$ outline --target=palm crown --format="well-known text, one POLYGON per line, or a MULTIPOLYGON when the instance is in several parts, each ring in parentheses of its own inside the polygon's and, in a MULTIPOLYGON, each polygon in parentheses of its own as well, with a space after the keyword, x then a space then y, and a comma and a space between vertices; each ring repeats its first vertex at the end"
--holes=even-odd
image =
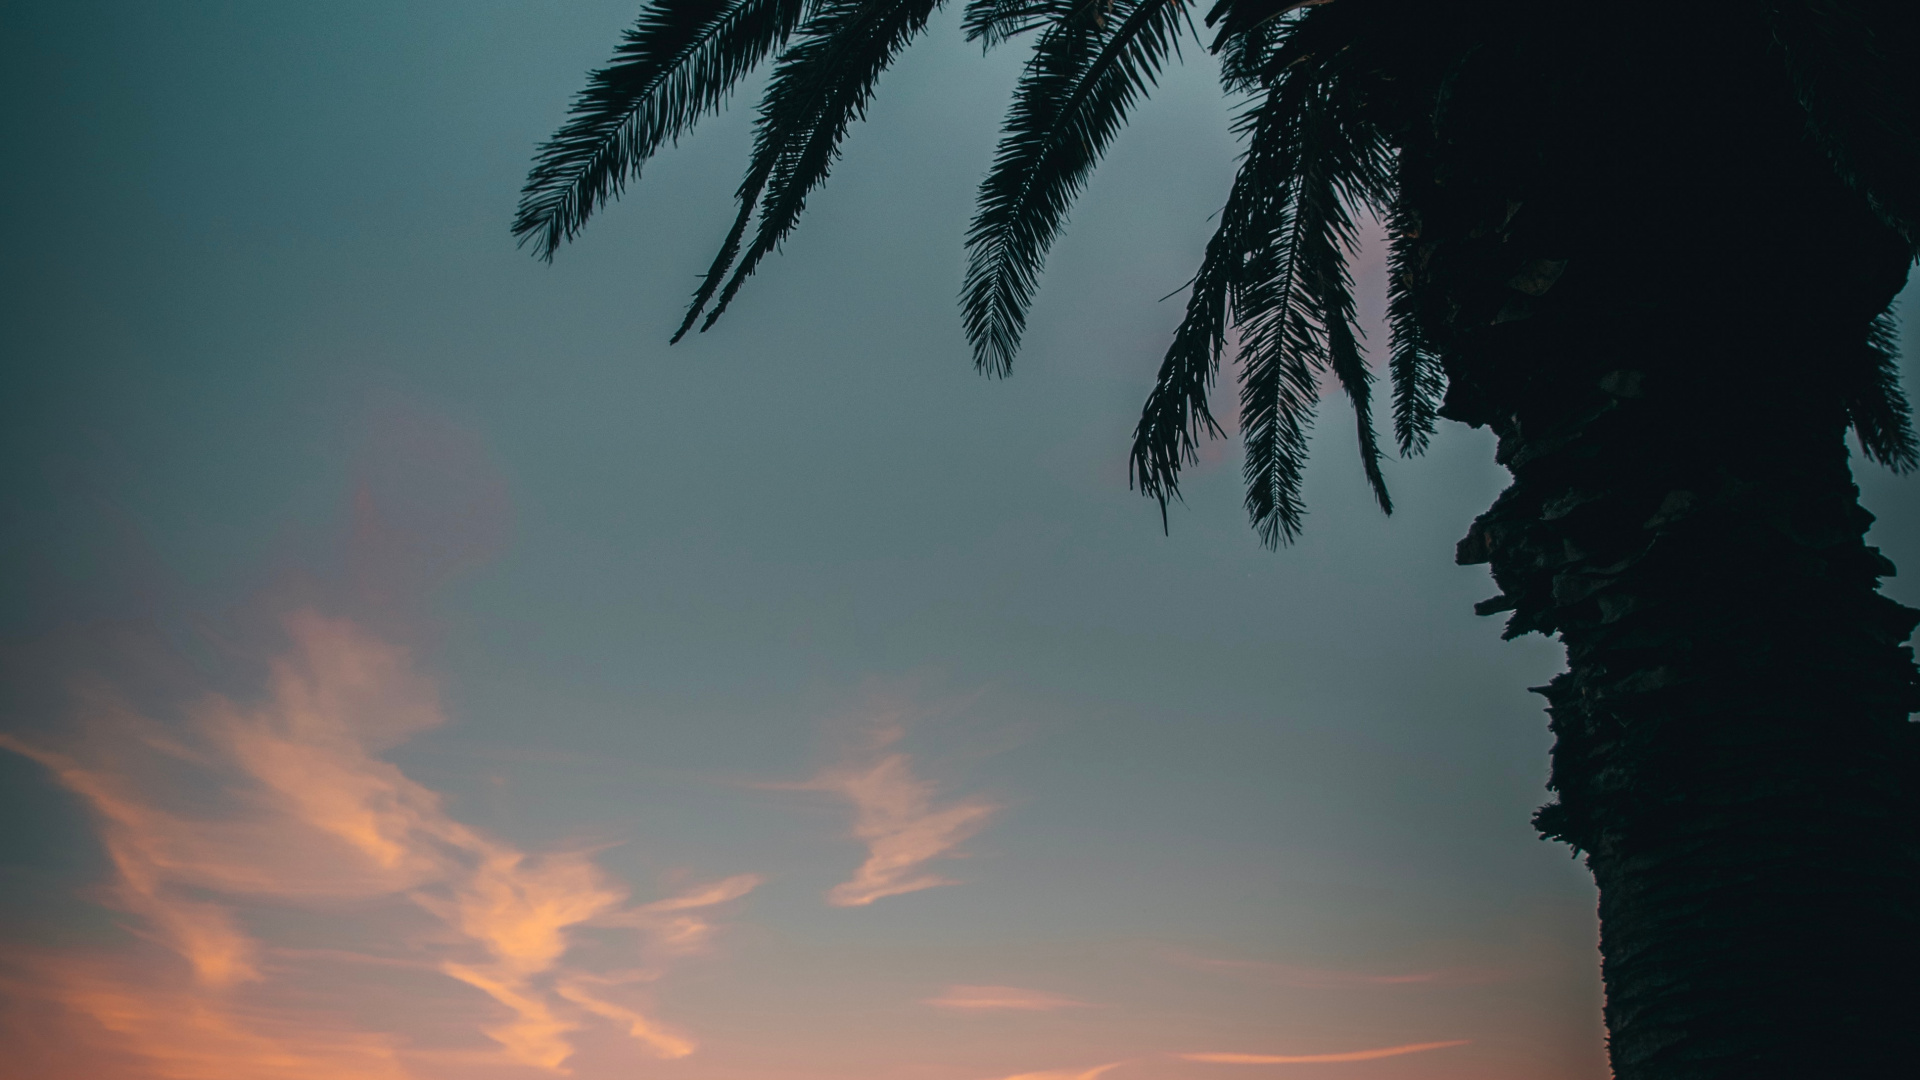
MULTIPOLYGON (((1444 371, 1423 319, 1412 243, 1418 231, 1399 194, 1407 149, 1442 108, 1460 66, 1519 5, 1398 0, 1221 0, 1205 15, 1227 93, 1243 103, 1235 125, 1245 152, 1132 442, 1131 479, 1165 511, 1202 437, 1222 435, 1208 404, 1230 338, 1238 348, 1247 512, 1265 544, 1277 545, 1297 535, 1307 434, 1323 378, 1331 375, 1353 403, 1365 476, 1383 510, 1391 510, 1371 413, 1371 374, 1362 353, 1348 261, 1356 246, 1356 211, 1387 221, 1393 239, 1389 307, 1394 438, 1402 455, 1424 449, 1445 390, 1444 371)), ((548 259, 654 155, 715 109, 765 59, 775 57, 733 223, 673 339, 714 325, 746 279, 796 226, 810 193, 827 177, 851 123, 862 116, 880 75, 923 31, 944 0, 651 0, 607 67, 594 73, 565 126, 542 149, 524 190, 513 231, 548 259)), ((980 370, 1009 373, 1044 259, 1095 164, 1185 37, 1199 38, 1189 0, 970 0, 963 16, 967 37, 988 49, 1023 34, 1034 40, 966 239, 970 260, 962 295, 963 322, 980 370)), ((1736 14, 1767 19, 1814 136, 1844 178, 1909 242, 1920 236, 1920 139, 1914 138, 1915 86, 1899 74, 1914 42, 1889 31, 1895 4, 1748 0, 1736 14)), ((1866 454, 1898 469, 1916 465, 1916 446, 1897 381, 1891 322, 1883 315, 1864 344, 1848 416, 1866 454)))
MULTIPOLYGON (((1839 436, 1848 423, 1868 456, 1903 470, 1920 458, 1897 381, 1887 305, 1906 279, 1920 233, 1920 23, 1910 0, 1703 0, 1640 11, 1560 0, 1220 0, 1205 15, 1244 151, 1133 440, 1131 478, 1165 510, 1201 438, 1222 434, 1208 405, 1226 350, 1237 350, 1248 512, 1269 546, 1297 534, 1307 430, 1324 381, 1352 399, 1367 480, 1388 509, 1348 266, 1362 212, 1388 226, 1393 434, 1403 455, 1421 451, 1440 416, 1492 428, 1513 483, 1471 527, 1455 558, 1488 565, 1502 592, 1475 610, 1512 612, 1505 634, 1558 634, 1568 666, 1544 688, 1556 741, 1540 831, 1585 853, 1597 884, 1610 1059, 1620 1080, 1718 1080, 1890 1073, 1913 1060, 1920 850, 1912 844, 1920 682, 1907 641, 1920 616, 1877 591, 1892 564, 1864 542, 1867 523, 1839 436)), ((796 222, 886 65, 923 30, 942 0, 653 0, 610 67, 597 73, 532 172, 515 229, 548 257, 654 153, 720 103, 752 66, 777 53, 734 223, 675 337, 711 324, 796 222)), ((963 26, 985 48, 1025 34, 1033 44, 969 232, 962 319, 982 371, 1008 373, 1045 255, 1091 169, 1193 26, 1191 0, 969 0, 963 26)))

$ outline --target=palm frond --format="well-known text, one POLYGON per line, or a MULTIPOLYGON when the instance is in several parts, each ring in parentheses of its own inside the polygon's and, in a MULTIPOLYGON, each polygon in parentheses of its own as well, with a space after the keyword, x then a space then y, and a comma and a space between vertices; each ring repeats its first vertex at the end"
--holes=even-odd
POLYGON ((1866 456, 1900 473, 1910 472, 1920 466, 1920 450, 1911 423, 1911 408, 1900 386, 1899 357, 1896 322, 1890 313, 1883 313, 1872 322, 1866 341, 1863 377, 1857 391, 1847 397, 1848 419, 1866 456))
POLYGON ((1218 0, 1205 17, 1205 23, 1209 28, 1218 27, 1215 49, 1234 38, 1243 37, 1261 26, 1273 23, 1301 8, 1324 4, 1328 0, 1218 0))
MULTIPOLYGON (((1384 141, 1349 117, 1309 116, 1316 129, 1307 134, 1318 161, 1304 170, 1300 217, 1304 225, 1320 225, 1303 250, 1310 279, 1306 282, 1324 337, 1325 363, 1347 395, 1355 414, 1358 445, 1367 482, 1383 512, 1392 514, 1392 503, 1379 465, 1382 456, 1372 421, 1371 398, 1372 376, 1361 353, 1349 261, 1358 249, 1358 237, 1350 207, 1369 207, 1377 213, 1388 189, 1391 153, 1384 141)), ((1323 93, 1339 94, 1348 88, 1329 86, 1323 93)), ((1318 108, 1331 113, 1332 102, 1323 102, 1318 108)))
MULTIPOLYGON (((1355 414, 1357 439, 1365 478, 1382 511, 1391 515, 1393 508, 1380 466, 1382 456, 1372 418, 1371 389, 1374 379, 1361 352, 1347 257, 1356 247, 1351 219, 1334 223, 1328 231, 1342 243, 1343 250, 1321 263, 1319 273, 1333 279, 1316 283, 1326 339, 1328 366, 1348 397, 1355 414)), ((1338 208, 1338 216, 1346 217, 1345 207, 1338 208)))
POLYGON ((980 187, 978 208, 966 242, 971 256, 962 294, 963 319, 979 369, 1003 375, 1011 370, 1044 257, 1063 225, 1068 208, 1132 108, 1153 85, 1163 61, 1174 52, 1189 0, 1077 0, 1042 33, 1015 93, 992 168, 980 187))
POLYGON ((962 25, 967 42, 980 42, 984 52, 1013 38, 1069 17, 1077 0, 970 0, 964 12, 962 25))
MULTIPOLYGON (((1191 282, 1184 313, 1135 428, 1129 467, 1129 483, 1159 503, 1164 527, 1169 503, 1178 497, 1181 468, 1198 461, 1199 436, 1221 438, 1226 435, 1210 412, 1209 402, 1233 313, 1232 297, 1247 268, 1256 238, 1273 233, 1266 221, 1276 208, 1276 193, 1265 186, 1267 163, 1250 161, 1253 151, 1266 149, 1271 140, 1252 140, 1252 144, 1239 169, 1199 269, 1191 282)), ((1282 107, 1270 98, 1246 113, 1238 125, 1244 133, 1278 119, 1282 107)))
MULTIPOLYGON (((1130 463, 1130 481, 1159 503, 1164 523, 1169 501, 1179 497, 1180 470, 1197 460, 1198 437, 1223 435, 1210 411, 1209 400, 1231 325, 1243 326, 1242 359, 1249 355, 1248 313, 1258 310, 1273 311, 1278 306, 1264 298, 1285 258, 1278 241, 1291 231, 1291 207, 1298 163, 1295 117, 1300 104, 1299 82, 1275 85, 1234 124, 1248 145, 1188 296, 1184 318, 1174 337, 1136 428, 1130 463)), ((1244 436, 1270 447, 1277 431, 1270 425, 1244 436)), ((1264 385, 1256 394, 1266 401, 1278 400, 1264 385)))
MULTIPOLYGON (((1320 298, 1310 288, 1328 274, 1327 259, 1338 252, 1329 235, 1343 212, 1312 140, 1323 124, 1317 93, 1299 107, 1291 108, 1270 136, 1283 145, 1265 154, 1249 153, 1248 164, 1270 157, 1287 171, 1265 181, 1278 189, 1284 202, 1269 214, 1263 233, 1248 253, 1245 278, 1233 295, 1235 323, 1241 327, 1241 426, 1244 449, 1245 508, 1263 544, 1273 548, 1296 538, 1305 512, 1300 495, 1308 446, 1307 437, 1319 397, 1318 374, 1328 355, 1326 328, 1320 298)), ((1253 142, 1261 140, 1262 130, 1255 128, 1253 142)))
POLYGON ((1427 341, 1418 317, 1414 296, 1416 277, 1421 273, 1417 251, 1418 223, 1398 204, 1387 222, 1390 234, 1388 302, 1388 318, 1391 340, 1389 367, 1393 394, 1394 430, 1397 447, 1403 458, 1424 453, 1434 432, 1446 385, 1440 359, 1427 341))
POLYGON ((702 275, 701 283, 681 322, 668 342, 675 345, 688 333, 721 284, 726 280, 727 271, 737 258, 744 235, 752 221, 777 159, 775 155, 756 155, 748 173, 736 191, 737 214, 720 248, 706 273, 702 275))
POLYGON ((1393 19, 1401 13, 1390 8, 1407 0, 1344 0, 1335 6, 1322 0, 1221 0, 1208 15, 1208 25, 1221 24, 1211 49, 1221 57, 1221 82, 1230 91, 1253 93, 1286 77, 1289 70, 1305 63, 1325 68, 1332 60, 1381 27, 1381 19, 1393 19))
POLYGON ((1195 457, 1199 432, 1217 433, 1206 403, 1229 325, 1240 330, 1241 412, 1247 511, 1264 543, 1275 547, 1296 537, 1305 511, 1300 495, 1310 427, 1324 374, 1332 374, 1354 405, 1363 467, 1381 508, 1390 511, 1371 414, 1371 376, 1360 349, 1348 263, 1358 243, 1351 209, 1364 206, 1380 215, 1392 189, 1392 156, 1386 138, 1362 117, 1362 84, 1331 59, 1343 50, 1329 50, 1315 62, 1265 66, 1270 57, 1294 51, 1288 36, 1314 20, 1311 16, 1287 20, 1269 44, 1279 48, 1263 57, 1246 51, 1234 58, 1249 65, 1251 83, 1265 87, 1265 94, 1236 124, 1247 145, 1232 192, 1189 296, 1187 313, 1136 428, 1131 472, 1135 482, 1164 508, 1178 493, 1178 471, 1195 457))
POLYGON ((526 183, 512 229, 523 245, 532 241, 538 255, 550 261, 559 246, 574 237, 593 213, 618 194, 654 153, 689 130, 705 114, 717 109, 740 80, 791 36, 811 5, 810 0, 651 0, 607 67, 594 72, 574 101, 567 124, 541 148, 526 183))
POLYGON ((809 194, 826 178, 849 126, 864 115, 878 77, 922 30, 944 0, 822 0, 797 33, 795 43, 780 57, 760 106, 749 173, 739 190, 740 210, 732 234, 702 284, 676 337, 676 341, 712 301, 701 330, 709 329, 724 312, 745 280, 796 226, 809 194), (758 218, 752 241, 733 259, 749 223, 758 218))

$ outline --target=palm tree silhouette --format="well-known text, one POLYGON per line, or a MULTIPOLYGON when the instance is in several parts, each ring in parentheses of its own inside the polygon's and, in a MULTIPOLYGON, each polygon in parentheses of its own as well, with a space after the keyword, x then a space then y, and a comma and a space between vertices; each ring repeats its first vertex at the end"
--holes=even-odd
MULTIPOLYGON (((1920 1057, 1920 734, 1920 681, 1907 640, 1920 616, 1877 591, 1891 564, 1862 540, 1872 517, 1858 505, 1844 434, 1850 426, 1866 456, 1905 472, 1917 464, 1887 313, 1920 241, 1920 15, 1895 0, 1705 0, 1645 10, 1548 0, 1222 0, 1205 15, 1246 150, 1134 437, 1131 477, 1165 511, 1202 437, 1221 435, 1208 405, 1224 351, 1237 349, 1248 512, 1263 542, 1277 546, 1297 535, 1305 434, 1325 374, 1353 401, 1368 483, 1388 511, 1348 270, 1360 209, 1389 224, 1392 424, 1402 454, 1419 453, 1440 417, 1491 428, 1513 482, 1458 545, 1460 563, 1488 563, 1502 593, 1476 610, 1511 612, 1505 634, 1558 634, 1569 668, 1543 689, 1557 741, 1540 831, 1583 852, 1599 886, 1609 1055, 1621 1080, 1898 1075, 1920 1057)), ((608 67, 596 73, 532 171, 513 230, 548 258, 656 152, 686 132, 758 64, 775 56, 733 225, 674 338, 711 325, 797 221, 887 65, 922 32, 943 0, 652 0, 608 67)), ((1009 372, 1044 257, 1089 172, 1193 23, 1189 0, 970 0, 963 26, 985 48, 1025 34, 1034 42, 970 231, 962 316, 982 371, 1009 372)))

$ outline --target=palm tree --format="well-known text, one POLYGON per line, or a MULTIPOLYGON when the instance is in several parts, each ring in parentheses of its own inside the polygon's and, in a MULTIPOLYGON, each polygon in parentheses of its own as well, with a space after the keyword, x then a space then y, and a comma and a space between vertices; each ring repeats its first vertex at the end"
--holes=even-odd
MULTIPOLYGON (((1206 16, 1245 152, 1134 437, 1131 477, 1165 511, 1202 437, 1220 435, 1209 407, 1223 352, 1238 350, 1247 509, 1263 542, 1277 546, 1297 534, 1305 434, 1324 374, 1353 402, 1368 483, 1388 511, 1347 264, 1361 210, 1390 227, 1393 429, 1402 454, 1420 452, 1439 417, 1492 428, 1513 482, 1458 546, 1460 563, 1488 563, 1502 593, 1477 610, 1510 612, 1505 634, 1558 634, 1569 668, 1543 689, 1557 742, 1539 830, 1584 854, 1598 884, 1610 1059, 1621 1080, 1899 1075, 1920 1058, 1920 737, 1920 678, 1905 642, 1920 616, 1878 593, 1891 564, 1862 540, 1872 516, 1858 505, 1844 434, 1851 427, 1865 456, 1905 472, 1917 463, 1886 313, 1920 247, 1920 18, 1896 0, 1705 0, 1645 10, 1548 0, 1221 0, 1206 16)), ((685 133, 759 63, 774 56, 736 219, 677 333, 711 325, 796 222, 887 65, 922 32, 942 0, 651 0, 609 67, 596 73, 532 171, 514 231, 548 258, 660 148, 685 133)), ((1008 373, 1043 259, 1090 170, 1192 25, 1190 0, 969 0, 964 28, 984 48, 1024 35, 1034 42, 970 231, 962 318, 982 371, 1008 373)))

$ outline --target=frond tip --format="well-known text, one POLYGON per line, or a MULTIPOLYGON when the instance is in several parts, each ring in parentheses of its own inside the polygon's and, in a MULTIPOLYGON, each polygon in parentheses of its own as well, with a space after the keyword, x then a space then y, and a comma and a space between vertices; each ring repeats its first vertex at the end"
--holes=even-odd
MULTIPOLYGON (((1067 210, 1134 105, 1150 90, 1166 57, 1174 52, 1187 10, 1187 0, 1084 0, 1062 8, 1042 34, 1017 88, 992 168, 980 187, 978 209, 967 238, 970 259, 962 294, 963 320, 979 370, 1005 376, 1011 368, 1046 253, 1064 225, 1067 210)), ((1048 8, 1016 6, 1004 0, 976 0, 985 38, 1012 33, 1005 28, 1049 17, 1048 8)))
POLYGON ((808 5, 805 0, 651 0, 623 41, 609 66, 593 73, 573 104, 568 122, 541 148, 523 189, 512 231, 523 245, 532 244, 538 256, 550 261, 558 248, 577 234, 594 212, 616 197, 653 154, 691 129, 700 117, 719 108, 735 85, 793 33, 808 5))
POLYGON ((1387 222, 1390 235, 1388 317, 1391 339, 1390 373, 1393 392, 1393 422, 1396 445, 1402 458, 1423 454, 1433 434, 1447 385, 1441 362, 1427 340, 1418 315, 1415 294, 1420 261, 1415 250, 1419 232, 1417 223, 1403 205, 1396 204, 1387 222))
POLYGON ((746 280, 796 227, 810 193, 826 179, 851 123, 863 117, 879 77, 923 29, 942 0, 815 0, 795 42, 778 60, 759 109, 750 169, 738 192, 739 212, 732 230, 697 293, 674 339, 679 340, 704 313, 703 331, 715 324, 746 280), (758 218, 752 239, 741 248, 748 226, 758 218))

